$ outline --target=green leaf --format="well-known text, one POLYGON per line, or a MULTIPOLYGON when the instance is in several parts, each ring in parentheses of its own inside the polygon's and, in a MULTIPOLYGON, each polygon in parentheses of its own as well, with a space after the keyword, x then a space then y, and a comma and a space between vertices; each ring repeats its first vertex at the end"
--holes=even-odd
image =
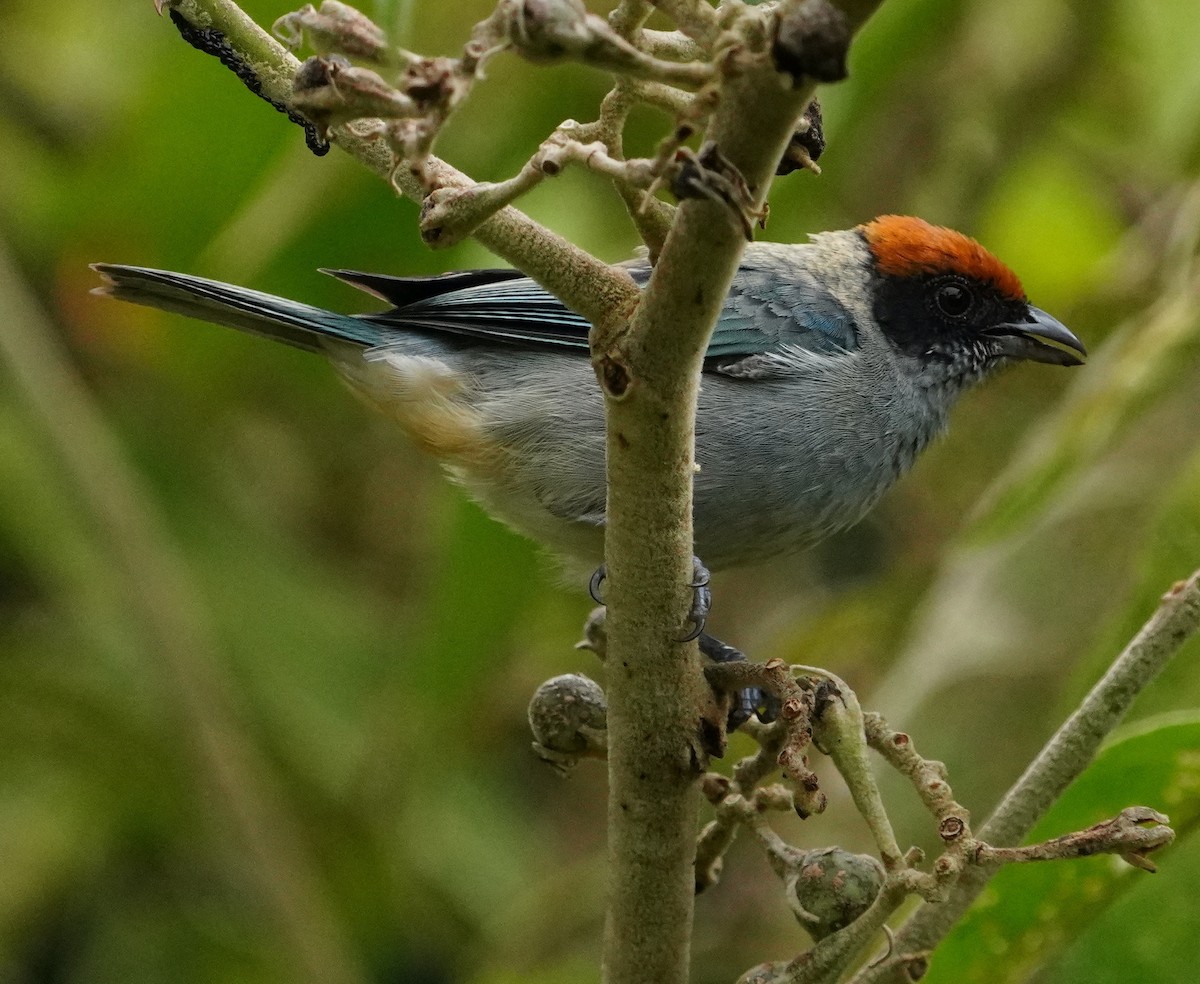
MULTIPOLYGON (((1165 892, 1169 884, 1147 884, 1152 877, 1107 854, 1096 858, 1009 866, 995 877, 973 910, 938 950, 926 980, 931 984, 957 984, 1023 982, 1064 953, 1116 902, 1132 891, 1145 892, 1140 909, 1154 911, 1153 935, 1160 940, 1171 934, 1167 922, 1191 919, 1183 906, 1171 906, 1165 892)), ((1033 831, 1031 843, 1092 825, 1131 805, 1147 805, 1169 814, 1178 838, 1174 846, 1154 856, 1161 869, 1170 869, 1183 841, 1200 825, 1200 712, 1159 716, 1119 734, 1033 831)), ((1113 932, 1133 937, 1133 927, 1124 923, 1113 932)), ((1096 982, 1099 978, 1071 976, 1070 980, 1096 982)), ((1065 978, 1053 973, 1049 979, 1064 984, 1065 978)), ((1112 980, 1147 980, 1143 977, 1119 977, 1112 980)))

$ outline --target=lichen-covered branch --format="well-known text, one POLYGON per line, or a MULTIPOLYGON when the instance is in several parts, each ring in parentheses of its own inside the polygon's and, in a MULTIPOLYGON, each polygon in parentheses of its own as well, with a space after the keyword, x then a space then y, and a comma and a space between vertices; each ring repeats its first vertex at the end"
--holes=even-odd
POLYGON ((439 248, 454 244, 471 235, 494 214, 549 177, 557 176, 567 164, 577 164, 610 178, 622 193, 630 197, 632 214, 641 217, 655 184, 672 182, 690 164, 686 155, 668 160, 626 159, 610 154, 609 144, 599 141, 585 143, 571 137, 571 133, 589 134, 602 127, 577 125, 568 122, 547 140, 515 176, 505 181, 433 189, 424 201, 420 221, 422 237, 428 244, 439 248))
MULTIPOLYGON (((752 832, 784 886, 788 905, 817 944, 790 960, 763 963, 744 974, 739 984, 836 984, 882 930, 889 934, 889 955, 859 973, 854 982, 873 981, 877 973, 890 972, 889 981, 917 979, 928 957, 927 949, 903 951, 891 938, 885 922, 909 895, 919 894, 931 912, 943 912, 961 885, 971 884, 1005 864, 1080 858, 1111 852, 1139 869, 1155 871, 1148 855, 1174 840, 1167 817, 1147 807, 1131 806, 1112 819, 1032 845, 1010 848, 972 835, 968 811, 956 800, 943 764, 919 756, 909 736, 892 730, 878 714, 863 714, 850 687, 826 671, 772 660, 762 665, 738 660, 713 663, 705 672, 714 689, 727 696, 749 686, 772 695, 784 708, 779 720, 767 725, 750 720, 742 727, 760 743, 758 752, 735 765, 732 779, 709 773, 701 786, 716 813, 696 842, 696 890, 713 887, 719 880, 723 857, 742 826, 752 832), (874 831, 883 863, 835 848, 802 852, 785 843, 767 822, 770 810, 791 810, 807 818, 801 797, 818 790, 805 750, 828 754, 847 782, 859 812, 874 831), (864 752, 870 746, 911 782, 935 820, 945 850, 923 871, 923 853, 915 847, 901 854, 864 752), (757 785, 779 768, 796 788, 757 785)), ((1200 617, 1191 613, 1163 632, 1176 643, 1200 617)), ((1194 583, 1177 586, 1176 593, 1197 592, 1194 583)), ((1193 603, 1181 603, 1186 613, 1193 603)))
POLYGON ((674 85, 699 86, 712 80, 716 71, 707 60, 663 60, 632 43, 623 33, 638 17, 626 17, 619 31, 604 19, 588 12, 581 0, 500 0, 494 13, 476 27, 474 41, 483 51, 510 47, 531 61, 541 63, 570 59, 629 78, 653 79, 674 85))
POLYGON ((863 714, 856 695, 844 682, 830 674, 822 686, 823 700, 819 703, 814 723, 814 743, 831 758, 846 782, 856 807, 867 823, 877 844, 884 865, 889 871, 903 865, 903 856, 884 806, 876 780, 868 762, 863 714))
MULTIPOLYGON (((799 749, 808 744, 811 728, 809 721, 813 701, 798 689, 789 696, 776 692, 787 712, 770 725, 745 725, 761 746, 755 754, 741 760, 734 768, 732 781, 716 774, 706 774, 702 786, 703 795, 716 809, 716 816, 703 829, 697 839, 694 866, 695 889, 697 893, 718 884, 724 854, 733 843, 740 825, 751 822, 762 801, 756 799, 756 788, 763 779, 782 768, 794 786, 787 793, 786 807, 804 818, 823 811, 827 802, 799 749), (750 804, 748 811, 742 804, 750 804)), ((736 663, 715 665, 707 670, 722 666, 762 669, 766 673, 741 675, 735 687, 754 686, 769 691, 777 670, 773 662, 769 664, 736 663)), ((771 803, 777 807, 782 800, 776 795, 771 803)))
POLYGON ((703 48, 693 40, 677 32, 665 31, 647 30, 642 32, 642 42, 644 49, 658 58, 684 61, 703 57, 703 48))
POLYGON ((1118 816, 1082 830, 1059 836, 1038 844, 1021 847, 997 847, 981 842, 974 850, 974 862, 983 865, 1002 865, 1007 863, 1055 860, 1086 857, 1099 853, 1114 853, 1133 866, 1149 872, 1157 871, 1156 867, 1145 855, 1172 843, 1175 833, 1167 826, 1170 818, 1152 809, 1138 806, 1125 808, 1118 816))
POLYGON ((919 796, 939 823, 953 817, 965 825, 969 819, 968 810, 956 801, 949 783, 944 763, 923 758, 917 752, 909 735, 891 730, 879 714, 867 713, 863 715, 864 732, 867 743, 912 783, 919 796))

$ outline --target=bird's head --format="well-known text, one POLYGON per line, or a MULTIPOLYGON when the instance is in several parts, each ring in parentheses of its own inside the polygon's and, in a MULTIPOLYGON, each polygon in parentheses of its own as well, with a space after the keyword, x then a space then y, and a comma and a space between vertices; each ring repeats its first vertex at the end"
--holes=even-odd
POLYGON ((920 361, 933 375, 947 382, 967 384, 1006 364, 1024 359, 1065 366, 1081 364, 1086 353, 1081 341, 1056 319, 1030 304, 1017 275, 976 241, 962 234, 912 217, 882 216, 858 228, 870 252, 873 268, 873 314, 885 337, 901 352, 920 361))

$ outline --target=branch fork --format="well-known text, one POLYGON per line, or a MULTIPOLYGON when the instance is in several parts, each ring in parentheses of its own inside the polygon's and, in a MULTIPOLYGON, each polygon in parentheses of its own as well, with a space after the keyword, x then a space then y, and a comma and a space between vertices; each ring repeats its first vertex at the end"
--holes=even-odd
POLYGON ((785 711, 768 726, 752 720, 742 727, 759 743, 759 751, 735 765, 732 779, 709 773, 702 787, 716 814, 697 839, 696 864, 697 892, 718 883, 724 856, 741 826, 751 830, 783 884, 789 907, 817 943, 791 960, 760 964, 742 977, 740 984, 834 984, 881 929, 889 936, 889 954, 861 973, 867 981, 884 964, 904 973, 922 972, 929 952, 918 949, 892 955, 887 920, 910 895, 936 905, 947 905, 959 883, 972 872, 993 870, 1005 864, 1086 857, 1098 853, 1114 853, 1140 870, 1155 871, 1147 855, 1173 842, 1167 817, 1147 807, 1129 807, 1112 819, 1037 844, 1019 847, 995 847, 971 833, 969 813, 955 798, 943 763, 920 757, 909 735, 890 729, 879 714, 863 713, 853 692, 842 680, 823 670, 773 660, 764 664, 737 662, 714 664, 706 669, 708 680, 721 693, 754 685, 775 695, 785 711), (803 852, 785 843, 768 823, 767 812, 792 809, 802 817, 809 815, 799 804, 804 778, 809 777, 807 747, 828 755, 846 782, 854 802, 875 837, 882 862, 830 848, 819 856, 836 859, 837 876, 822 882, 828 871, 813 860, 814 852, 803 852), (869 747, 909 780, 936 822, 944 849, 925 872, 923 852, 915 848, 900 852, 865 753, 869 747), (795 786, 757 786, 779 767, 795 786), (832 927, 813 912, 838 912, 843 921, 832 927))

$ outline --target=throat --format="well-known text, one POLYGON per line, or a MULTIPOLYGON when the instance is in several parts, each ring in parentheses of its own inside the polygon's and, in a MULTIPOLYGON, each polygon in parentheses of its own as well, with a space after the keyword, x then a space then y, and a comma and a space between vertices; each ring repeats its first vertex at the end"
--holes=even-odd
POLYGON ((931 348, 910 362, 916 386, 924 395, 927 402, 943 416, 962 394, 993 373, 998 367, 995 361, 982 351, 969 347, 956 347, 946 350, 931 348))

